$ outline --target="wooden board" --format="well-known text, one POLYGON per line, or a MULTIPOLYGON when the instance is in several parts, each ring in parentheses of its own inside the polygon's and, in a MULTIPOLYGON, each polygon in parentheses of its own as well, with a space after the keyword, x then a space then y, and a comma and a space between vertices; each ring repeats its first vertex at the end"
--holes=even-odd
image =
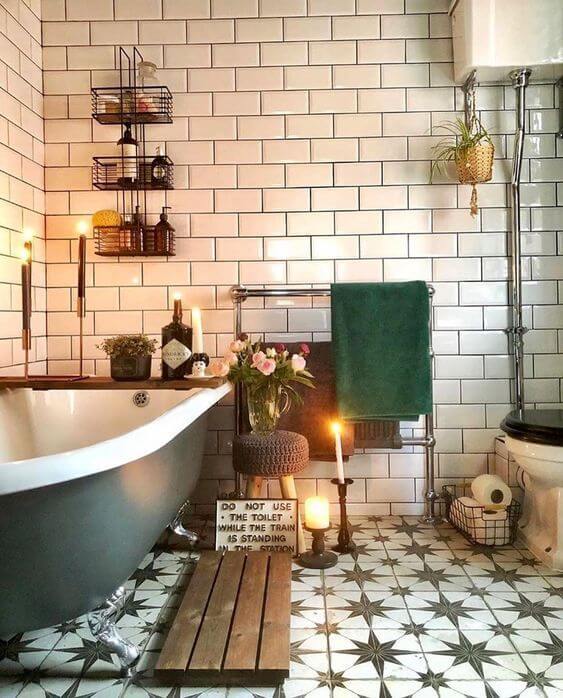
POLYGON ((203 551, 200 558, 163 648, 155 669, 155 677, 164 682, 185 686, 230 685, 275 686, 289 676, 291 555, 283 553, 229 551, 225 552, 203 551))
POLYGON ((152 378, 146 381, 114 381, 110 377, 96 376, 80 378, 68 376, 45 376, 35 377, 31 376, 28 380, 22 377, 0 377, 0 390, 4 389, 29 388, 35 390, 154 390, 162 389, 173 390, 190 390, 196 388, 215 388, 224 384, 227 380, 221 377, 197 378, 164 381, 156 378, 152 378))

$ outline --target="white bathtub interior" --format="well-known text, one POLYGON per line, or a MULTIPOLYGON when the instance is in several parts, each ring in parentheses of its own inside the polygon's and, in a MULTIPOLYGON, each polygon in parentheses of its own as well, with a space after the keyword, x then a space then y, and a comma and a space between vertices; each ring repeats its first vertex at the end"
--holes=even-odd
POLYGON ((69 390, 38 391, 24 390, 3 391, 0 395, 0 463, 36 458, 83 448, 121 435, 148 423, 185 400, 194 396, 199 390, 186 392, 157 390, 149 391, 149 402, 141 408, 132 403, 135 390, 69 390))

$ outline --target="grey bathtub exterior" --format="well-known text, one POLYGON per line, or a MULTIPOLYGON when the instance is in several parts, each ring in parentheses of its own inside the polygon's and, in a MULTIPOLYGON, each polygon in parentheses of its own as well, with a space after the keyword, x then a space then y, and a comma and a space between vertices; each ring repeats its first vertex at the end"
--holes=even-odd
POLYGON ((200 474, 205 440, 207 417, 205 413, 157 451, 115 468, 84 477, 40 488, 0 496, 0 637, 48 626, 74 618, 98 606, 130 576, 186 499, 191 495, 200 474))

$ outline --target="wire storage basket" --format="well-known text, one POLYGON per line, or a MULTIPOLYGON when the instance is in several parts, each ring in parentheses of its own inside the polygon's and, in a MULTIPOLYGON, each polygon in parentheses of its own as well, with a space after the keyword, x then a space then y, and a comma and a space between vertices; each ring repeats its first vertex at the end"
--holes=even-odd
POLYGON ((126 156, 99 156, 93 158, 92 181, 95 188, 103 190, 168 190, 173 189, 173 162, 166 156, 159 156, 157 165, 154 157, 126 156))
POLYGON ((92 117, 101 124, 116 124, 131 123, 144 124, 172 123, 172 96, 167 86, 140 86, 134 85, 112 87, 92 88, 92 117))
POLYGON ((157 232, 155 226, 144 225, 140 228, 129 226, 95 226, 93 230, 96 254, 100 256, 175 256, 175 238, 173 232, 168 231, 164 234, 157 232))
POLYGON ((475 503, 471 498, 471 483, 466 482, 456 485, 443 485, 442 494, 446 509, 446 516, 450 523, 470 541, 478 545, 497 546, 512 544, 516 538, 521 507, 519 502, 513 499, 508 507, 501 509, 492 509, 475 503))

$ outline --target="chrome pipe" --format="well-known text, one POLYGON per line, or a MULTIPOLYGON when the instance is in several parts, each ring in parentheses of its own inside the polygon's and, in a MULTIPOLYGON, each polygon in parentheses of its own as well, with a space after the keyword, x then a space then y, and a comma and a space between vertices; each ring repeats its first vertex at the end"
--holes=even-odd
POLYGON ((243 301, 248 298, 265 297, 330 297, 331 292, 329 288, 325 287, 319 288, 279 288, 247 288, 243 286, 233 286, 230 291, 231 297, 234 303, 238 301, 243 301))
POLYGON ((511 336, 514 373, 514 402, 517 410, 521 410, 524 405, 523 375, 524 345, 523 336, 528 329, 523 326, 522 295, 521 241, 521 215, 520 184, 525 132, 525 96, 531 72, 528 68, 521 68, 510 73, 510 77, 516 93, 516 126, 510 192, 511 220, 511 269, 512 273, 511 284, 512 326, 507 332, 511 336))

